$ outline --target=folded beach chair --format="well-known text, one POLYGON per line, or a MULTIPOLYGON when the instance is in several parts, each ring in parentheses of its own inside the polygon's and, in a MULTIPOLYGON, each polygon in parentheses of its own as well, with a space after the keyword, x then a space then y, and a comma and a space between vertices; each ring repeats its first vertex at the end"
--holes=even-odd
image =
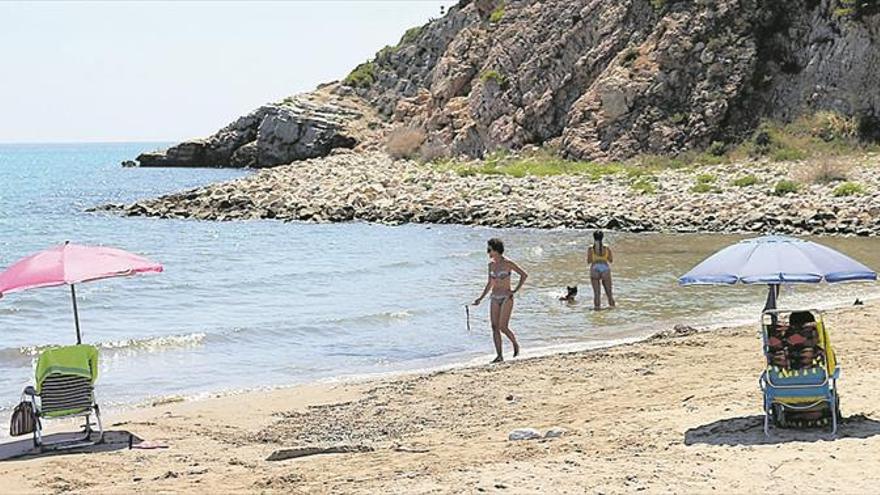
POLYGON ((769 425, 771 421, 778 427, 805 427, 831 424, 832 434, 836 434, 838 420, 840 416, 837 383, 840 373, 832 346, 820 312, 816 310, 791 311, 787 310, 770 310, 763 313, 762 330, 764 349, 768 364, 760 379, 760 385, 762 389, 765 415, 764 428, 765 435, 769 436, 769 425))
POLYGON ((103 431, 100 418, 99 408, 94 398, 94 385, 98 375, 98 350, 89 344, 49 348, 42 352, 38 359, 35 376, 35 387, 30 386, 25 389, 24 394, 32 403, 36 418, 36 428, 34 432, 34 445, 41 449, 65 449, 97 444, 103 440, 103 431), (81 436, 45 444, 42 433, 42 420, 76 417, 85 417, 84 434, 81 436), (97 438, 92 438, 92 430, 91 415, 94 415, 97 427, 97 438))

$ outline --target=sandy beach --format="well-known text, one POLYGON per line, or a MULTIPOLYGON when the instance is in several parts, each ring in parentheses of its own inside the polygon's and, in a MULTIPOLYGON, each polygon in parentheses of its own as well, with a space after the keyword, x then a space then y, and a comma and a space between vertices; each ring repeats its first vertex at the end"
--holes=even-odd
POLYGON ((791 495, 880 493, 880 176, 880 0, 803 1, 407 0, 128 2, 0 0, 0 46, 8 46, 0 104, 0 495, 35 494, 676 494, 791 495), (799 314, 760 328, 758 307, 778 297, 785 314, 806 304, 825 309, 825 325, 799 314), (835 427, 765 429, 763 383, 769 383, 766 401, 779 425, 823 423, 828 412, 835 427), (72 420, 29 420, 87 412, 86 424, 72 420), (812 383, 841 371, 832 391, 812 383), (500 364, 492 335, 508 335, 500 364), (87 441, 100 410, 103 438, 87 441), (56 450, 38 448, 28 429, 56 450))
MULTIPOLYGON (((0 485, 5 493, 236 492, 263 493, 694 493, 871 493, 880 479, 880 427, 876 398, 879 386, 873 373, 880 365, 880 337, 876 329, 880 308, 870 305, 833 311, 826 315, 844 368, 841 386, 843 421, 837 439, 831 440, 827 430, 776 430, 772 438, 764 438, 757 380, 762 364, 757 327, 728 328, 685 335, 669 332, 646 342, 599 350, 521 359, 507 363, 354 383, 321 384, 196 401, 170 402, 107 415, 107 443, 84 452, 7 458, 0 465, 0 485), (521 427, 566 429, 560 438, 509 442, 508 432, 521 427), (343 452, 279 460, 299 448, 336 447, 343 452), (163 450, 128 449, 129 433, 140 439, 167 445, 163 450)), ((28 448, 28 439, 1 447, 5 456, 28 448)))

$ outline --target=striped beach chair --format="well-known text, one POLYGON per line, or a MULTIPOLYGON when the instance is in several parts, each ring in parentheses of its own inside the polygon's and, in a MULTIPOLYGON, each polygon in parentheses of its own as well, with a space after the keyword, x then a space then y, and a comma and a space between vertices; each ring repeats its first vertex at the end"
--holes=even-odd
POLYGON ((97 444, 104 440, 99 408, 94 396, 94 385, 98 375, 98 350, 92 345, 74 345, 47 349, 38 358, 35 377, 35 387, 27 387, 24 393, 32 402, 36 417, 36 427, 34 433, 34 445, 41 449, 63 449, 74 448, 97 444), (42 421, 50 419, 70 418, 73 417, 85 417, 84 435, 48 443, 43 440, 42 421), (97 432, 92 429, 91 416, 94 416, 97 432), (97 433, 97 438, 93 438, 93 433, 97 433))
POLYGON ((841 373, 821 313, 817 310, 772 310, 764 312, 762 322, 764 349, 769 364, 759 380, 764 397, 764 432, 768 437, 770 423, 783 428, 831 425, 832 435, 836 434, 840 414, 837 381, 841 373))

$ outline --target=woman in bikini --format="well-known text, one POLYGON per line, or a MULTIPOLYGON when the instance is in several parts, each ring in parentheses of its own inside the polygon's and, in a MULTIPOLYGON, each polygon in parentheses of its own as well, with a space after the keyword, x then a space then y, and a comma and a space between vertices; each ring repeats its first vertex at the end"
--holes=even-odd
POLYGON ((601 291, 603 286, 607 297, 610 308, 616 307, 612 291, 612 281, 610 264, 614 261, 611 249, 603 244, 604 233, 598 230, 593 233, 594 243, 588 250, 587 259, 590 266, 590 275, 594 298, 594 310, 601 310, 601 291))
POLYGON ((488 266, 488 280, 482 293, 473 303, 476 307, 491 290, 490 299, 490 313, 494 344, 497 355, 493 363, 503 362, 502 333, 513 343, 514 357, 518 356, 520 349, 516 337, 509 327, 509 323, 514 303, 514 294, 520 290, 528 276, 517 264, 503 256, 504 250, 503 242, 499 239, 493 238, 488 241, 487 252, 491 260, 488 266), (511 290, 511 275, 515 271, 519 276, 517 287, 511 290))

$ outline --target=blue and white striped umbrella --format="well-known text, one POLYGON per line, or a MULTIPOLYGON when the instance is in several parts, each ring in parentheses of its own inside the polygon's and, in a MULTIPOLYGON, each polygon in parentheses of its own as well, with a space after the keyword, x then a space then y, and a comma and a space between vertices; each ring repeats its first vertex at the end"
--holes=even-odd
POLYGON ((829 283, 853 281, 875 281, 878 275, 866 266, 835 250, 816 243, 785 236, 765 236, 741 241, 717 252, 679 278, 680 285, 755 284, 769 284, 818 283, 824 280, 829 283))

